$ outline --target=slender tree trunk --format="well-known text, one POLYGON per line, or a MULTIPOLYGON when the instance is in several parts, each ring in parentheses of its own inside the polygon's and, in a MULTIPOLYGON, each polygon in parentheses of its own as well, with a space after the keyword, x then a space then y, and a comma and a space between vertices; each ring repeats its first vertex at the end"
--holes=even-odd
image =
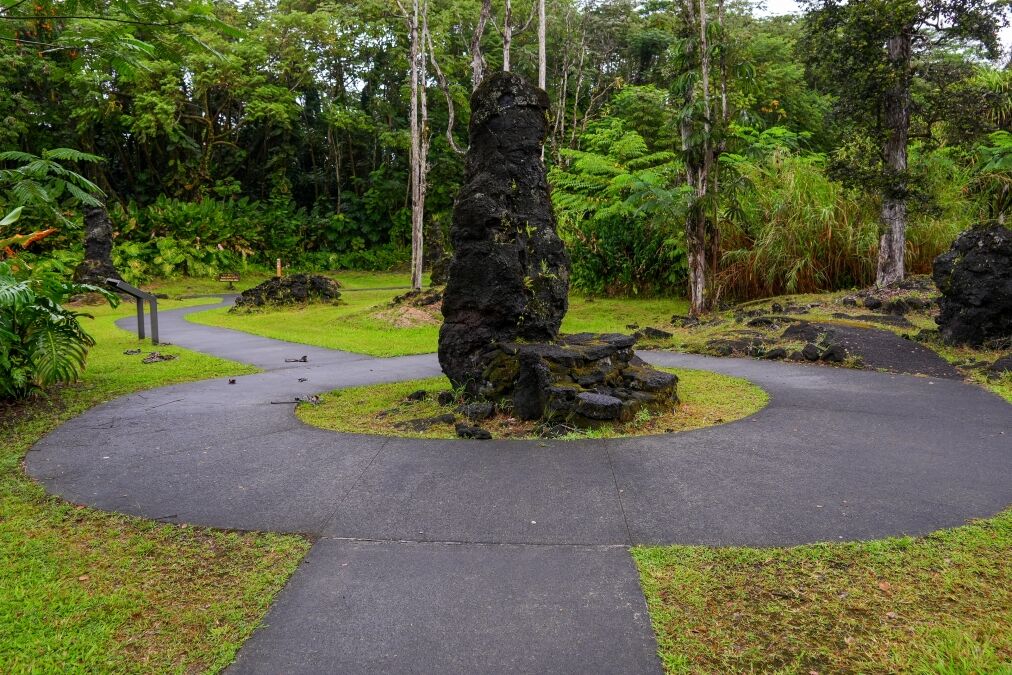
POLYGON ((424 217, 424 204, 421 200, 423 194, 422 187, 424 180, 420 172, 422 148, 419 103, 419 55, 423 51, 420 47, 419 24, 420 13, 419 0, 412 0, 412 12, 409 17, 409 37, 410 99, 409 110, 410 144, 410 187, 412 248, 411 271, 411 284, 414 289, 421 289, 421 272, 423 261, 421 225, 424 217))
POLYGON ((720 39, 720 54, 719 67, 720 71, 721 111, 722 121, 726 124, 729 120, 730 114, 728 100, 728 84, 727 71, 726 50, 728 43, 725 33, 725 4, 724 0, 719 0, 718 5, 718 23, 720 39))
POLYGON ((473 34, 470 47, 472 75, 472 90, 475 90, 480 85, 483 78, 484 66, 484 60, 481 49, 481 40, 484 35, 492 11, 491 0, 482 0, 482 5, 477 25, 473 34))
POLYGON ((888 179, 882 201, 882 221, 884 229, 880 242, 877 271, 876 285, 882 287, 894 284, 902 280, 905 274, 905 235, 907 216, 906 200, 907 180, 907 158, 910 117, 910 82, 912 31, 905 31, 887 41, 888 56, 894 80, 885 97, 885 115, 888 134, 884 149, 884 157, 888 174, 888 179))
POLYGON ((586 52, 586 32, 581 33, 580 54, 578 63, 576 87, 574 92, 573 111, 573 116, 570 143, 570 147, 575 147, 576 141, 580 93, 583 85, 584 67, 586 52))
POLYGON ((334 168, 336 191, 336 197, 335 212, 340 214, 342 206, 341 169, 341 151, 334 135, 332 127, 328 124, 327 129, 327 134, 328 146, 330 147, 334 164, 334 168))
MULTIPOLYGON (((720 95, 720 122, 719 127, 721 131, 719 142, 715 147, 711 144, 713 154, 712 167, 712 184, 711 189, 714 195, 720 195, 720 166, 719 159, 726 150, 726 133, 730 120, 726 53, 728 44, 725 28, 725 0, 718 0, 717 13, 719 48, 718 71, 720 95)), ((719 202, 715 198, 713 211, 710 218, 706 244, 710 269, 710 294, 707 302, 711 306, 717 301, 719 290, 717 283, 721 259, 721 238, 719 212, 719 202)))
POLYGON ((547 77, 546 42, 546 5, 545 0, 538 0, 538 54, 539 64, 538 87, 544 90, 546 89, 547 77))
POLYGON ((504 0, 504 7, 503 28, 502 32, 503 40, 503 71, 510 72, 510 54, 512 38, 512 7, 511 0, 504 0))
POLYGON ((411 117, 412 211, 412 252, 411 279, 412 289, 421 290, 424 262, 424 214, 427 185, 428 122, 426 88, 426 60, 425 41, 428 29, 427 16, 428 0, 424 0, 420 7, 419 0, 413 0, 411 23, 411 117))
MULTIPOLYGON (((702 145, 693 146, 692 140, 694 120, 689 111, 696 106, 696 91, 690 86, 684 93, 683 103, 684 107, 680 128, 685 163, 686 181, 693 189, 693 201, 686 220, 685 230, 688 264, 688 288, 691 315, 698 316, 706 311, 707 256, 707 221, 705 207, 708 162, 707 137, 702 145)), ((692 44, 693 56, 698 57, 702 73, 704 114, 708 118, 708 59, 704 65, 706 40, 705 33, 705 0, 699 0, 702 15, 698 23, 693 0, 684 0, 692 44), (698 27, 699 33, 692 37, 698 27)), ((707 136, 709 125, 707 120, 707 136)))

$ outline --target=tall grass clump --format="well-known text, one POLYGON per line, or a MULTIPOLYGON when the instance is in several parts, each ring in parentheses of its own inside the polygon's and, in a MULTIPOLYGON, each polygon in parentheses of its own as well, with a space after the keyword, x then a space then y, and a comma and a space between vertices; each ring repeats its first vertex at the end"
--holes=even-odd
MULTIPOLYGON (((721 297, 743 300, 793 293, 821 292, 873 284, 878 250, 880 201, 874 194, 846 188, 826 174, 824 156, 778 151, 758 159, 730 156, 725 164, 725 200, 721 215, 722 254, 717 281, 721 297)), ((930 274, 933 260, 950 246, 955 237, 972 224, 974 210, 962 188, 968 180, 959 164, 944 154, 935 152, 916 157, 907 233, 906 266, 909 274, 930 274)))
POLYGON ((726 165, 730 196, 720 219, 723 253, 717 282, 723 296, 741 300, 790 293, 801 293, 868 284, 874 280, 877 239, 877 215, 872 205, 849 194, 843 187, 826 176, 821 156, 778 152, 757 161, 733 156, 726 165))

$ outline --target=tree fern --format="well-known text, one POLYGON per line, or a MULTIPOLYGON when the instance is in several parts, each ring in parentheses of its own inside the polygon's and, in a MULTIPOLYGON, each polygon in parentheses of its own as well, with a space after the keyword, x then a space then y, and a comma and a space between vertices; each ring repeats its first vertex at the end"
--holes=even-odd
POLYGON ((594 293, 627 292, 635 293, 670 289, 681 284, 686 269, 679 214, 686 201, 684 192, 679 185, 681 162, 673 152, 651 152, 641 135, 627 128, 622 119, 608 118, 592 126, 581 138, 582 150, 562 150, 565 163, 552 169, 553 200, 560 223, 560 231, 567 240, 572 260, 572 282, 575 287, 594 293))
POLYGON ((0 152, 0 161, 20 164, 13 168, 0 169, 0 190, 7 192, 8 202, 12 205, 32 210, 36 216, 67 224, 61 205, 67 200, 91 206, 98 206, 104 194, 94 183, 72 170, 62 166, 60 162, 94 162, 101 161, 100 157, 68 148, 56 148, 43 151, 41 156, 17 151, 0 152))

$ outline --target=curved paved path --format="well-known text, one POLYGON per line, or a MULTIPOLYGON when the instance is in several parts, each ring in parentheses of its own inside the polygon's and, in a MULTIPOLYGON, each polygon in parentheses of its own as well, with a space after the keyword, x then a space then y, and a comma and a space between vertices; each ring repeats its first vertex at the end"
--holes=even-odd
POLYGON ((643 354, 652 363, 702 368, 747 377, 771 393, 771 405, 751 418, 709 429, 639 439, 538 442, 409 440, 333 433, 302 425, 281 400, 358 384, 426 377, 440 373, 434 355, 381 359, 300 345, 185 322, 183 316, 204 306, 162 313, 162 334, 177 345, 261 366, 267 371, 229 385, 222 379, 161 388, 111 401, 63 425, 40 442, 26 457, 27 470, 51 492, 80 504, 162 520, 228 528, 306 533, 318 539, 308 557, 232 667, 236 672, 654 672, 660 668, 638 579, 625 547, 632 544, 782 545, 924 533, 997 512, 1012 502, 1012 406, 982 389, 958 381, 748 360, 716 359, 661 352, 643 354), (308 363, 283 363, 306 354, 308 363))

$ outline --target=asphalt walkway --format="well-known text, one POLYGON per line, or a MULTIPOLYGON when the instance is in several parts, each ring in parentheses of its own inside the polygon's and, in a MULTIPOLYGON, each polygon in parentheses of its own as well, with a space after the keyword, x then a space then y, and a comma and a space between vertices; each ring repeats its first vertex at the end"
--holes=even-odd
POLYGON ((434 355, 382 359, 290 343, 184 321, 185 315, 208 306, 161 312, 161 334, 173 344, 262 367, 263 374, 179 385, 142 392, 96 407, 56 429, 27 454, 26 468, 48 491, 79 504, 166 521, 238 529, 305 533, 317 542, 231 669, 238 673, 650 673, 660 669, 644 600, 627 546, 642 544, 781 545, 920 534, 994 514, 1012 503, 1012 407, 992 393, 960 381, 764 361, 709 358, 662 352, 640 353, 653 364, 714 370, 747 378, 771 393, 770 406, 753 416, 730 424, 671 435, 614 440, 546 441, 415 440, 335 433, 303 425, 284 401, 341 387, 435 376, 440 372, 434 355), (284 362, 305 355, 306 363, 284 362))

